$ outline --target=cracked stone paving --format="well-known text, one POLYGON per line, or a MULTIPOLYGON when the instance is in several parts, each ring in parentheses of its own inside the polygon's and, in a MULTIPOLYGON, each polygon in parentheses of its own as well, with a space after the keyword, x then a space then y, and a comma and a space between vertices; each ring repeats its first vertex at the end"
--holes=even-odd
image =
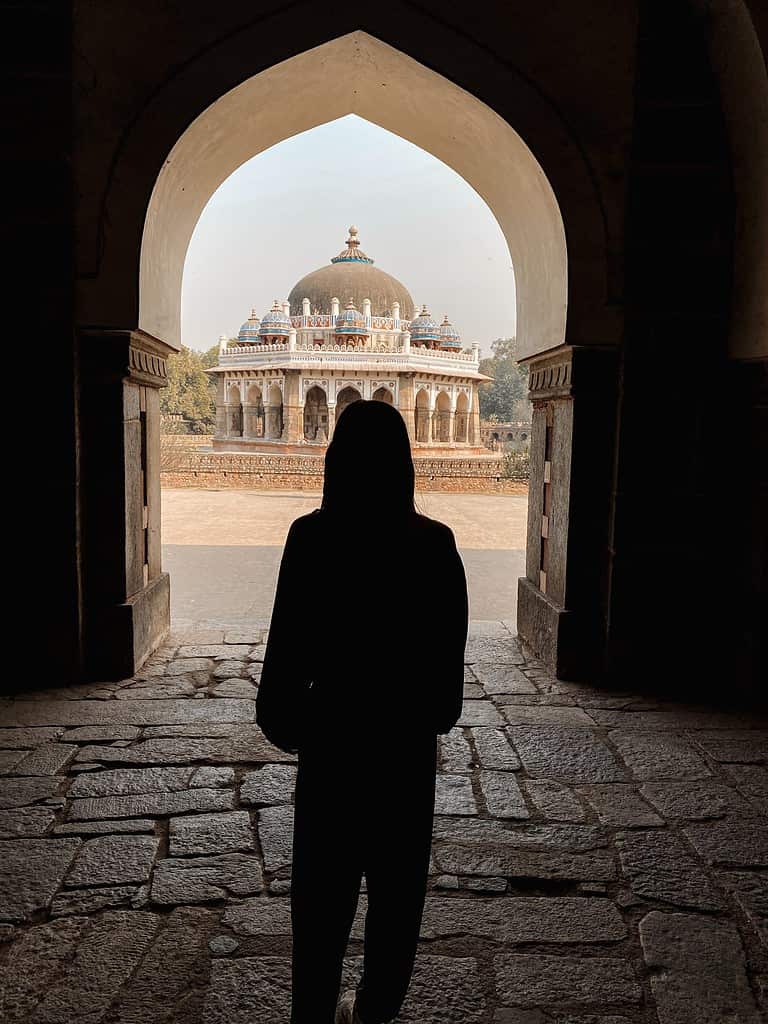
MULTIPOLYGON (((522 649, 502 622, 474 622, 467 645, 463 718, 450 735, 441 738, 431 874, 416 969, 399 1021, 426 1024, 684 1024, 759 1024, 768 1012, 768 723, 757 716, 556 681, 522 649)), ((0 1016, 4 1022, 172 1022, 180 1024, 273 1024, 288 1020, 291 940, 289 906, 294 759, 269 745, 253 721, 266 630, 262 626, 184 623, 132 680, 26 692, 0 703, 0 1016)), ((348 952, 346 982, 359 976, 365 897, 363 893, 348 952)))

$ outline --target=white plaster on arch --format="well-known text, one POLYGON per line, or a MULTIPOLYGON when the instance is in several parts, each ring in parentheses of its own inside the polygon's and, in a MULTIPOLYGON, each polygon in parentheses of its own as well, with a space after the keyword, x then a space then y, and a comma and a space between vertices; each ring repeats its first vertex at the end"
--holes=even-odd
POLYGON ((515 275, 518 335, 521 358, 553 348, 564 341, 567 298, 567 259, 564 229, 556 198, 538 162, 520 137, 501 117, 474 96, 397 50, 363 32, 354 32, 293 57, 251 78, 218 99, 193 122, 175 144, 158 177, 147 210, 141 249, 139 327, 174 346, 180 345, 180 311, 183 268, 189 241, 203 208, 220 184, 245 161, 287 138, 353 112, 424 149, 459 173, 487 203, 500 225, 510 251, 515 275))

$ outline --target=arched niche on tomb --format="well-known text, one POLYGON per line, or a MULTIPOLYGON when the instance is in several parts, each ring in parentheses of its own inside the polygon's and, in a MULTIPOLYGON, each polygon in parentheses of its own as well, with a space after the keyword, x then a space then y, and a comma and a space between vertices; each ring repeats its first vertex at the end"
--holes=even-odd
POLYGON ((456 404, 456 408, 454 428, 454 438, 457 443, 465 443, 468 441, 469 419, 469 401, 466 393, 462 391, 459 393, 456 404))
POLYGON ((383 386, 378 386, 371 396, 372 400, 383 402, 390 405, 394 404, 394 396, 392 391, 389 387, 383 386))
POLYGON ((227 432, 230 437, 234 437, 242 435, 243 431, 243 411, 241 393, 239 386, 233 384, 228 388, 227 395, 227 432))
POLYGON ((336 405, 336 421, 337 423, 341 414, 347 406, 362 399, 362 395, 359 389, 352 385, 347 385, 340 390, 337 396, 336 405))
POLYGON ((416 439, 417 443, 427 443, 431 440, 430 417, 430 396, 426 389, 420 388, 417 392, 415 406, 415 423, 416 439))
POLYGON ((451 400, 449 395, 442 389, 438 394, 436 400, 434 413, 433 434, 433 439, 442 443, 448 443, 451 439, 451 400))
POLYGON ((282 391, 278 384, 274 383, 267 387, 265 414, 265 438, 274 440, 279 439, 283 431, 283 396, 282 391))
POLYGON ((329 430, 329 413, 326 393, 322 387, 315 385, 308 389, 304 401, 304 440, 311 442, 323 443, 328 440, 329 430))

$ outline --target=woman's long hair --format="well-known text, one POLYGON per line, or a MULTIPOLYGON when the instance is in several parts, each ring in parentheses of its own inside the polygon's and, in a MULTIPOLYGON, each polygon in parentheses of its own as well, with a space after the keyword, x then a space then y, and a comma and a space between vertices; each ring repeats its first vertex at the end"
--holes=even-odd
POLYGON ((341 412, 326 454, 322 509, 347 520, 350 524, 385 518, 390 520, 405 517, 415 512, 414 498, 415 476, 409 437, 404 420, 397 409, 385 402, 360 400, 350 404, 341 412))

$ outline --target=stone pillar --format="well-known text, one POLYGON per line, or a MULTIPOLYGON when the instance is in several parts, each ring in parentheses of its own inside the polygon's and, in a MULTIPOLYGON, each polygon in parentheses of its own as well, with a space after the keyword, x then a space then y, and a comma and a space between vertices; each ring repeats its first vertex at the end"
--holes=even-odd
POLYGON ((412 444, 416 441, 416 431, 414 398, 413 373, 399 373, 398 390, 398 408, 406 424, 410 440, 412 444))
POLYGON ((300 372, 296 370, 286 370, 283 400, 283 428, 282 439, 288 442, 297 443, 303 439, 303 408, 300 404, 299 398, 300 386, 300 372))
POLYGON ((132 675, 166 635, 170 622, 169 581, 161 566, 160 529, 160 426, 159 389, 167 385, 167 357, 174 349, 142 331, 117 330, 93 331, 81 334, 81 414, 79 426, 82 514, 91 527, 82 536, 82 571, 83 647, 86 674, 92 678, 119 679, 132 675))
POLYGON ((265 438, 273 440, 278 439, 280 435, 280 426, 279 422, 280 406, 268 405, 265 408, 265 438))
POLYGON ((227 413, 225 405, 225 397, 224 378, 222 374, 218 374, 216 382, 216 397, 215 401, 216 415, 215 438, 220 439, 226 438, 227 434, 227 413))
POLYGON ((617 356, 613 350, 566 347, 528 360, 530 396, 534 406, 530 451, 531 461, 525 576, 518 581, 518 630, 521 637, 559 678, 590 678, 603 668, 607 627, 607 591, 610 563, 609 528, 615 424, 617 356))
POLYGON ((259 406, 251 404, 243 404, 243 426, 242 437, 245 439, 251 439, 257 437, 258 433, 258 416, 259 406))
POLYGON ((451 409, 448 413, 448 443, 454 443, 456 439, 455 436, 455 427, 456 417, 455 410, 451 409))
POLYGON ((327 428, 328 441, 330 442, 333 436, 335 426, 336 412, 336 405, 335 404, 328 404, 328 430, 327 428))
POLYGON ((472 405, 469 413, 468 432, 467 440, 469 444, 476 446, 480 444, 480 409, 477 384, 475 383, 472 388, 472 405))
POLYGON ((232 436, 231 426, 232 418, 232 412, 234 408, 230 403, 225 403, 222 407, 223 411, 223 422, 222 437, 226 439, 232 436))

